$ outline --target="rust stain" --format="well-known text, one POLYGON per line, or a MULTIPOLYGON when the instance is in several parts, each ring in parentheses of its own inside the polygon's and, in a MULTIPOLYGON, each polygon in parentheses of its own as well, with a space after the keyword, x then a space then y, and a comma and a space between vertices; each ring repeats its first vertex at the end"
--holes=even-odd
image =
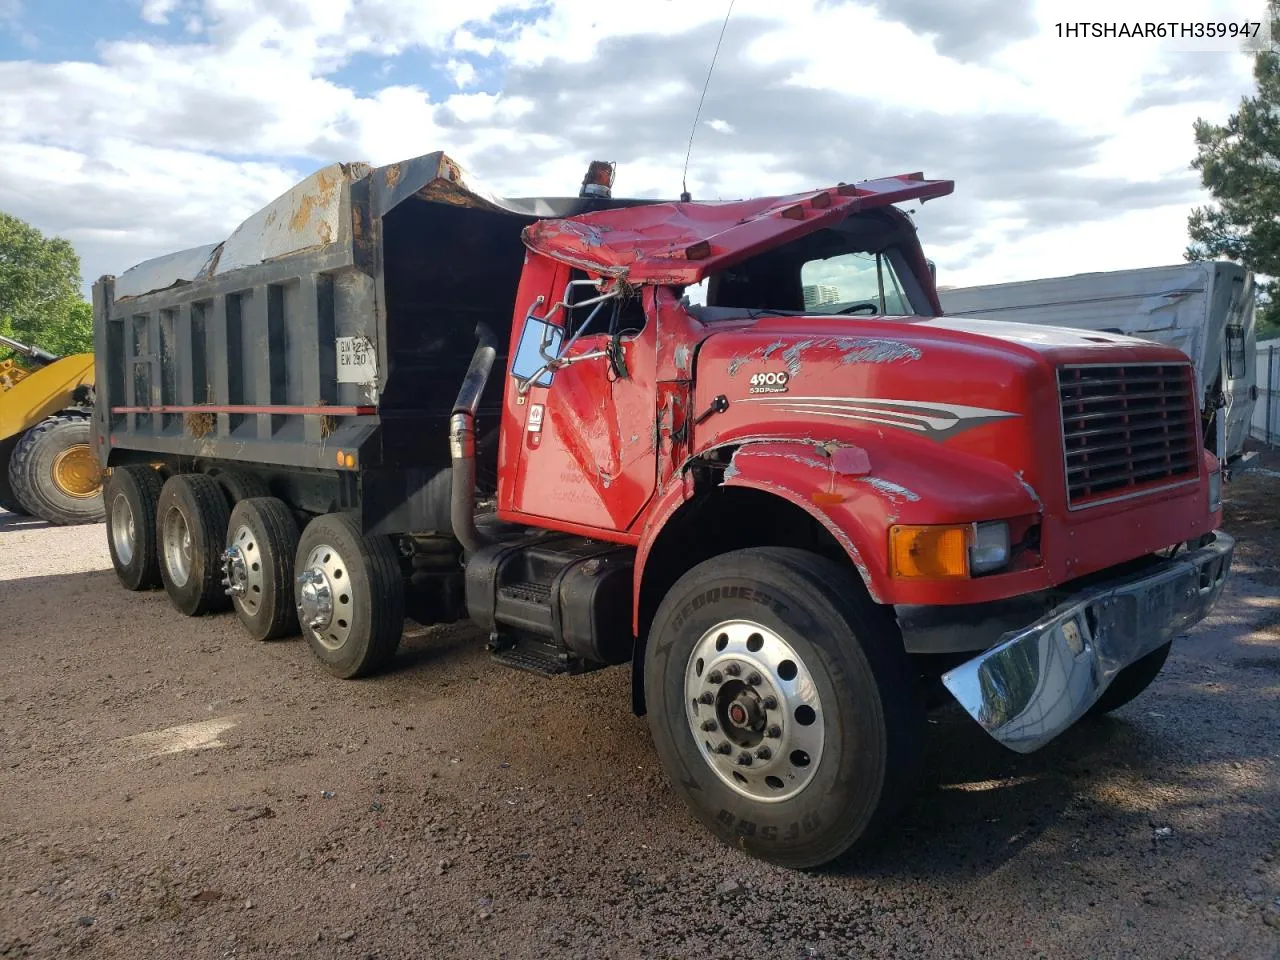
POLYGON ((384 179, 385 185, 389 188, 394 188, 401 178, 403 172, 400 164, 393 164, 384 168, 384 179))
POLYGON ((329 204, 335 190, 341 186, 342 179, 330 172, 322 171, 315 176, 315 192, 303 195, 290 221, 290 228, 296 232, 303 232, 317 208, 322 209, 329 204))
POLYGON ((296 232, 304 231, 310 219, 315 206, 315 197, 310 194, 306 194, 302 198, 295 212, 290 221, 290 228, 296 232))

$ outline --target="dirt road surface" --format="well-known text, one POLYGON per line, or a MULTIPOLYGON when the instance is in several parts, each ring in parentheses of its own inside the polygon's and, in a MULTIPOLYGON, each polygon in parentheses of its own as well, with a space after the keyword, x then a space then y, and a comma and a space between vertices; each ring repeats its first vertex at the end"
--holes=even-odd
POLYGON ((358 683, 330 679, 300 640, 255 644, 230 614, 188 621, 171 609, 163 592, 129 595, 114 581, 100 527, 54 529, 0 512, 0 957, 189 958, 633 958, 1057 957, 1280 958, 1280 539, 1275 477, 1245 477, 1232 485, 1229 527, 1240 539, 1236 570, 1217 614, 1178 644, 1156 687, 1112 718, 1078 728, 1026 758, 1002 749, 954 707, 931 719, 927 772, 919 796, 882 844, 854 862, 809 875, 766 866, 709 839, 669 790, 657 765, 645 721, 631 716, 625 669, 548 681, 489 662, 472 627, 410 628, 391 674, 358 683))

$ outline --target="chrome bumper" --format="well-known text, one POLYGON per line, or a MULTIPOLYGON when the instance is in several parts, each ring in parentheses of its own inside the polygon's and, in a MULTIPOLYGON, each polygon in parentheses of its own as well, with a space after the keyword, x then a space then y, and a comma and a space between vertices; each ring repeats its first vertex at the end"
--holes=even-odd
POLYGON ((999 742, 1020 753, 1037 750, 1081 718, 1102 695, 1118 672, 1204 618, 1217 602, 1223 588, 1235 541, 1219 530, 1211 543, 1137 574, 1083 590, 1028 627, 1005 634, 996 645, 943 675, 943 682, 969 714, 999 742))

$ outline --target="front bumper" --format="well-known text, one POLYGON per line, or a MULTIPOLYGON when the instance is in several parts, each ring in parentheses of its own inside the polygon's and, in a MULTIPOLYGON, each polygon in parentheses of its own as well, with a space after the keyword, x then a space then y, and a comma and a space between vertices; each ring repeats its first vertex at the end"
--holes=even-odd
POLYGON ((1118 672, 1204 618, 1217 602, 1223 588, 1234 545, 1233 538, 1219 530, 1211 543, 1132 575, 1082 590, 1024 629, 1007 632, 996 645, 943 675, 943 682, 969 714, 998 741, 1017 752, 1028 753, 1038 749, 1080 719, 1103 694, 1118 672))

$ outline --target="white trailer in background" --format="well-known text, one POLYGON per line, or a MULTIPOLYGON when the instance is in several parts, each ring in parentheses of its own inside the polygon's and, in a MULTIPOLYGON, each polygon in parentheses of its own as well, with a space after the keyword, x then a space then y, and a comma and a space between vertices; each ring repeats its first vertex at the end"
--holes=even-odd
POLYGON ((1224 262, 1194 262, 1165 266, 959 288, 939 287, 938 292, 945 314, 1119 333, 1177 346, 1193 363, 1205 418, 1206 445, 1230 462, 1242 455, 1257 394, 1255 363, 1254 288, 1252 275, 1240 265, 1224 262))

